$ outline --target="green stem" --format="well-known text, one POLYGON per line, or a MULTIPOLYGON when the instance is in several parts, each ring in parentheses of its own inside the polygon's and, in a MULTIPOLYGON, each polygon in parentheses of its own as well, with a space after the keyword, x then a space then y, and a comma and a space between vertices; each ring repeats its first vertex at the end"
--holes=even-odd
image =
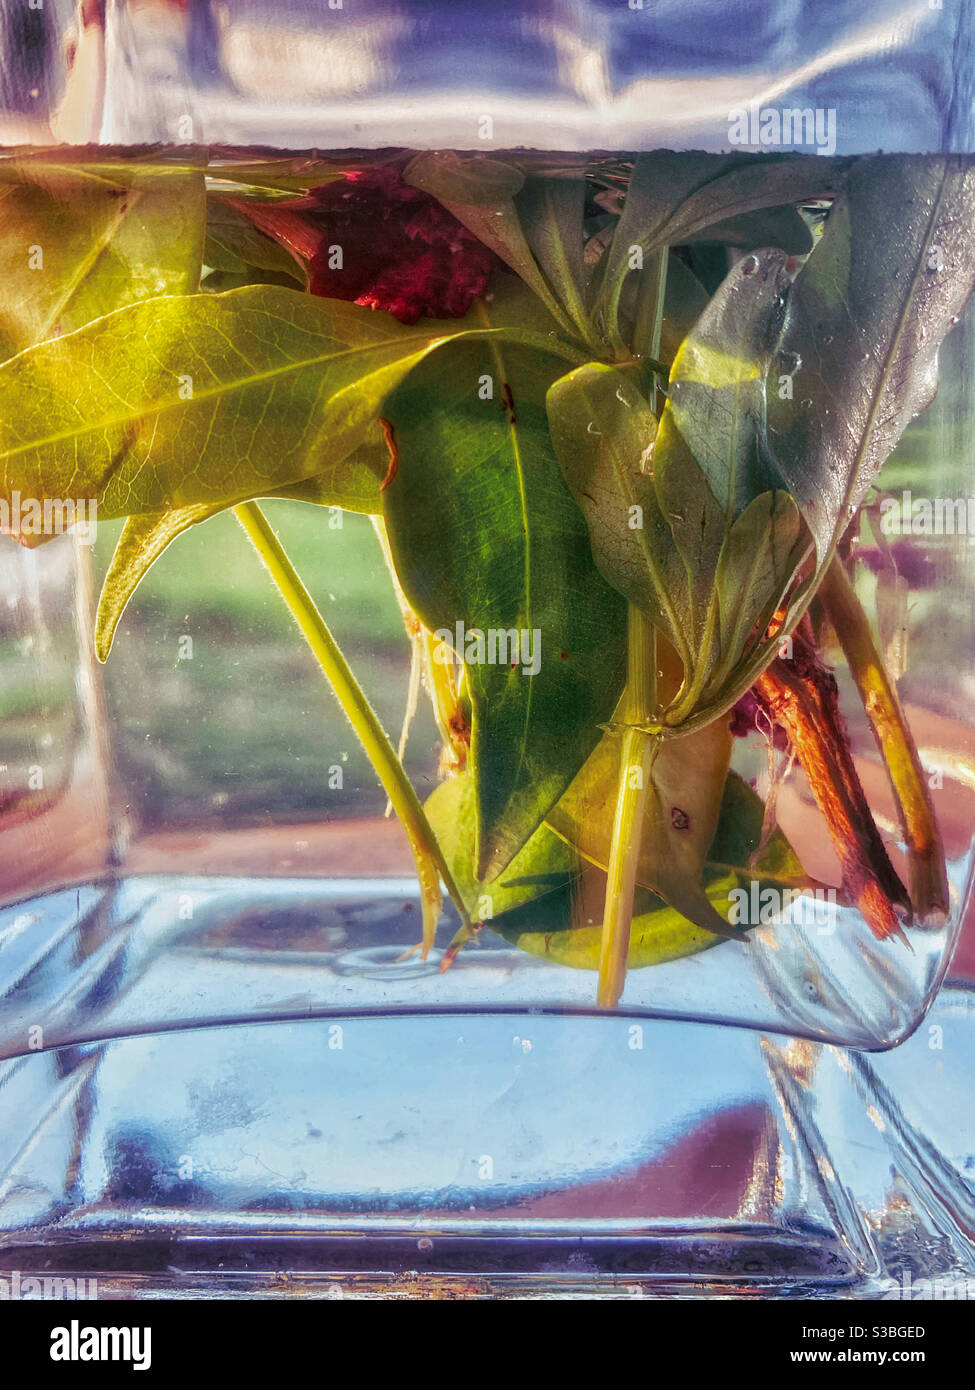
POLYGON ((633 336, 633 351, 638 357, 655 359, 659 358, 666 294, 669 248, 665 246, 655 251, 642 274, 637 297, 633 336))
POLYGON ((633 725, 646 723, 652 717, 656 701, 656 630, 638 609, 630 604, 627 615, 628 639, 628 670, 623 713, 624 730, 621 749, 619 786, 610 851, 602 932, 597 1005, 608 1009, 617 1005, 625 982, 633 907, 647 799, 653 765, 660 740, 633 725))
POLYGON ((464 924, 469 924, 468 914, 425 813, 397 755, 327 625, 256 501, 236 505, 233 512, 256 550, 318 662, 365 751, 405 829, 416 864, 423 908, 423 955, 427 955, 433 940, 441 903, 440 882, 441 878, 459 911, 464 924))
MULTIPOLYGON (((635 891, 648 794, 654 762, 661 740, 638 725, 645 725, 656 715, 657 645, 655 628, 636 606, 627 605, 627 680, 624 695, 623 732, 617 800, 607 873, 607 888, 602 929, 597 1005, 608 1009, 617 1006, 625 983, 635 891)), ((634 352, 653 359, 659 358, 668 265, 668 248, 662 246, 645 272, 638 306, 634 352)))

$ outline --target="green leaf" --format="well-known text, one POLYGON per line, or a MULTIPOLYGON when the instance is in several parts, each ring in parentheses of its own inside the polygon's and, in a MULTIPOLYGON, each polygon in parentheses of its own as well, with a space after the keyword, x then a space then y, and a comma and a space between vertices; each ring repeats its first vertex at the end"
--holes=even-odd
POLYGON ((718 223, 703 228, 688 237, 688 243, 709 242, 719 243, 745 251, 775 246, 791 256, 805 256, 813 248, 813 239, 807 223, 793 205, 783 205, 778 207, 764 207, 756 211, 725 219, 718 223))
MULTIPOLYGON (((718 698, 724 683, 765 639, 765 635, 809 549, 808 533, 793 497, 782 490, 763 493, 756 497, 731 527, 720 552, 714 578, 718 620, 717 641, 721 657, 710 688, 705 689, 703 699, 718 698)), ((768 644, 770 657, 776 648, 775 642, 768 644)))
POLYGON ((730 272, 682 344, 673 362, 668 390, 668 408, 676 426, 706 476, 713 495, 730 524, 759 493, 783 486, 766 444, 766 385, 784 329, 790 280, 783 251, 769 249, 744 257, 730 272))
POLYGON ((850 175, 846 196, 832 209, 820 242, 796 278, 783 348, 798 361, 792 401, 772 396, 769 409, 770 443, 777 466, 815 535, 820 565, 827 563, 832 547, 909 421, 928 405, 935 392, 938 347, 968 299, 975 279, 975 170, 965 157, 880 157, 861 159, 850 175))
MULTIPOLYGON (((729 773, 724 788, 716 830, 706 861, 703 883, 709 907, 727 924, 734 890, 748 887, 754 878, 761 886, 800 886, 804 881, 802 867, 781 831, 775 831, 759 853, 765 809, 761 800, 735 773, 729 773)), ((601 907, 605 891, 605 873, 595 867, 586 876, 497 918, 490 925, 510 943, 534 955, 578 969, 598 970, 601 945, 601 907)), ((696 925, 647 889, 636 889, 627 966, 632 970, 684 957, 718 945, 723 938, 696 925)))
POLYGON ((628 271, 632 247, 639 246, 645 254, 659 246, 687 244, 707 228, 761 208, 778 208, 784 203, 832 195, 842 186, 844 174, 851 161, 796 155, 726 157, 719 155, 658 151, 637 156, 620 220, 607 254, 597 306, 607 317, 607 326, 612 332, 619 288, 628 271))
POLYGON ((669 403, 662 417, 654 453, 655 483, 660 506, 668 521, 685 569, 686 585, 675 590, 689 656, 687 664, 688 688, 666 718, 676 725, 711 707, 716 714, 746 659, 752 659, 761 649, 769 662, 777 649, 766 637, 768 626, 789 591, 810 549, 810 537, 793 498, 784 489, 768 490, 754 498, 732 522, 714 497, 706 477, 674 423, 669 403))
POLYGON ((473 777, 469 772, 443 782, 427 799, 424 808, 467 909, 475 921, 489 920, 566 885, 580 871, 582 862, 578 854, 558 835, 544 823, 539 826, 493 884, 486 884, 475 877, 474 854, 477 829, 476 794, 473 777))
POLYGON ((114 166, 106 172, 15 161, 0 167, 0 275, 4 284, 0 316, 0 357, 7 358, 36 343, 65 334, 121 306, 165 294, 180 294, 195 290, 199 282, 205 218, 204 181, 202 170, 114 166))
MULTIPOLYGON (((413 329, 362 308, 277 287, 254 286, 223 294, 163 298, 126 307, 64 338, 42 344, 0 366, 0 481, 5 496, 15 489, 33 497, 96 497, 102 517, 164 512, 198 504, 229 503, 270 494, 309 478, 344 506, 345 460, 374 426, 385 396, 423 357, 457 334, 485 332, 477 321, 427 322, 413 329)), ((354 470, 353 497, 361 498, 361 471, 354 470)))
MULTIPOLYGON (((691 331, 709 303, 709 296, 698 278, 679 256, 669 253, 666 289, 660 348, 662 362, 671 364, 684 340, 691 331)), ((638 294, 641 282, 647 271, 635 271, 625 280, 620 305, 620 315, 623 335, 628 344, 633 342, 638 294)))
POLYGON ((345 176, 352 169, 363 167, 366 161, 360 156, 349 156, 341 161, 322 159, 313 155, 288 155, 277 158, 266 158, 258 160, 222 160, 212 156, 207 170, 212 184, 218 180, 239 186, 233 187, 234 197, 241 194, 241 186, 264 190, 295 193, 322 186, 345 176))
POLYGON ((600 724, 611 715, 623 683, 625 606, 594 568, 584 525, 555 461, 544 410, 545 391, 560 368, 552 357, 505 345, 493 353, 488 345, 456 343, 433 362, 418 368, 387 403, 385 413, 394 424, 399 452, 399 470, 384 495, 386 521, 397 572, 410 603, 428 629, 451 631, 462 621, 465 632, 529 633, 529 650, 541 656, 514 666, 467 660, 467 680, 472 702, 472 755, 478 807, 477 866, 480 879, 493 879, 509 864, 568 785, 598 740, 600 724), (512 410, 503 406, 503 383, 510 387, 512 410), (483 399, 486 381, 493 383, 493 399, 483 399))
POLYGON ((125 524, 104 579, 97 607, 95 630, 95 644, 98 661, 105 662, 109 655, 118 623, 126 606, 142 579, 173 539, 193 525, 203 521, 224 509, 222 503, 214 505, 200 504, 160 514, 151 514, 130 518, 125 524))
POLYGON ((404 182, 420 189, 442 202, 492 208, 497 204, 513 198, 523 187, 525 180, 523 172, 515 165, 483 155, 466 156, 450 150, 423 152, 410 161, 404 172, 404 182))
POLYGON ((343 510, 373 515, 382 514, 382 484, 389 470, 390 454, 382 431, 376 421, 367 426, 362 440, 337 468, 324 469, 319 474, 271 492, 265 495, 312 503, 320 506, 339 507, 343 510))
POLYGON ((553 444, 565 478, 587 521, 594 561, 607 582, 661 626, 683 655, 685 622, 677 606, 682 573, 671 533, 658 504, 650 469, 657 431, 657 420, 629 377, 617 368, 599 363, 588 363, 562 376, 548 391, 546 403, 553 444))
MULTIPOLYGON (((715 834, 733 741, 726 722, 718 720, 697 733, 679 740, 663 740, 654 762, 640 847, 637 880, 698 926, 726 935, 728 929, 727 919, 718 918, 701 885, 707 852, 715 834)), ((560 802, 549 812, 548 823, 584 856, 604 868, 608 865, 619 786, 622 739, 619 730, 609 729, 560 802)))
POLYGON ((307 279, 305 268, 283 245, 260 231, 250 219, 223 199, 212 197, 208 199, 204 263, 215 270, 238 274, 245 273, 250 266, 290 277, 304 286, 307 279))
MULTIPOLYGON (((161 513, 149 513, 129 518, 118 541, 100 593, 96 618, 96 653, 100 661, 107 661, 118 623, 127 604, 144 576, 170 543, 185 530, 226 509, 226 503, 200 504, 161 513)), ((362 443, 344 460, 340 472, 330 471, 266 494, 275 497, 370 514, 381 514, 382 508, 381 480, 390 458, 381 432, 377 425, 362 443)))
POLYGON ((688 579, 687 640, 692 656, 690 691, 680 708, 683 719, 721 698, 747 653, 757 652, 769 624, 804 560, 810 544, 797 507, 784 487, 769 450, 767 430, 767 385, 785 322, 790 281, 784 252, 773 249, 750 254, 734 266, 680 347, 671 370, 668 402, 663 414, 654 455, 654 476, 658 498, 686 567, 688 579))
POLYGON ((583 259, 583 224, 587 185, 583 178, 570 179, 536 178, 529 178, 514 202, 531 250, 556 298, 584 338, 588 333, 588 320, 584 300, 585 271, 583 259))
POLYGON ((706 476, 677 427, 668 404, 663 411, 653 455, 654 483, 659 507, 666 520, 684 570, 683 582, 674 586, 672 592, 683 626, 683 636, 692 657, 687 674, 700 674, 702 666, 709 669, 716 635, 711 619, 714 583, 722 548, 728 535, 729 521, 725 510, 713 494, 706 476))
POLYGON ((669 403, 658 428, 648 405, 619 369, 590 363, 563 376, 548 392, 548 407, 553 439, 566 479, 586 517, 595 561, 605 579, 658 626, 680 654, 687 685, 672 709, 661 710, 667 722, 680 723, 723 694, 724 684, 763 632, 809 547, 797 508, 785 490, 762 493, 734 520, 712 492, 709 481, 677 427, 669 403))

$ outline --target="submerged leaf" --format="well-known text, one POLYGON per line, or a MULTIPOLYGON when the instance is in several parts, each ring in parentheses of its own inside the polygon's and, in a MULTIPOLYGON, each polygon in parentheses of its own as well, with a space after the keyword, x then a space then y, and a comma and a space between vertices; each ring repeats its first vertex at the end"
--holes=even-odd
POLYGON ((731 218, 757 210, 834 194, 842 185, 850 160, 791 155, 733 157, 658 151, 637 156, 621 216, 605 260, 605 270, 597 302, 600 309, 612 313, 619 287, 629 268, 632 248, 639 245, 645 255, 658 246, 686 244, 705 229, 731 218))
POLYGON ((224 509, 223 503, 214 505, 200 504, 163 513, 132 517, 125 523, 103 582, 96 613, 95 644, 97 659, 103 663, 107 660, 122 613, 142 579, 172 540, 195 524, 203 521, 224 509))
POLYGON ((779 470, 813 532, 821 565, 829 558, 829 552, 907 424, 934 397, 938 347, 966 303, 975 281, 975 169, 967 158, 880 156, 859 160, 849 177, 848 190, 831 212, 819 245, 797 276, 783 348, 800 362, 791 399, 770 398, 770 446, 779 470))
POLYGON ((123 308, 68 336, 42 344, 0 366, 0 496, 16 491, 39 498, 96 498, 102 517, 162 512, 200 504, 230 503, 272 493, 309 479, 343 506, 347 477, 351 477, 355 506, 361 497, 361 471, 348 475, 343 463, 374 426, 384 398, 418 362, 457 333, 483 333, 479 325, 431 322, 413 330, 344 302, 320 300, 282 287, 254 286, 222 294, 163 298, 123 308))
POLYGON ((566 481, 587 520, 594 561, 607 581, 659 625, 683 654, 685 622, 679 607, 682 572, 671 534, 658 504, 651 471, 658 425, 649 405, 630 379, 617 368, 599 363, 588 363, 565 374, 548 389, 546 405, 553 444, 566 481))
MULTIPOLYGON (((805 881, 801 865, 781 831, 775 831, 761 849, 764 809, 761 798, 734 773, 730 773, 724 786, 717 826, 706 860, 703 887, 709 906, 723 923, 728 923, 735 889, 750 891, 753 880, 761 887, 801 887, 805 881)), ((601 950, 601 916, 606 874, 594 867, 582 878, 498 917, 491 925, 506 941, 534 955, 578 969, 598 970, 601 950)), ((644 887, 636 891, 627 965, 629 969, 643 968, 687 956, 720 944, 723 937, 697 926, 644 887)))
POLYGON ((246 272, 249 267, 289 276, 302 284, 307 280, 306 271, 300 260, 283 245, 258 229, 251 218, 229 201, 221 198, 211 197, 208 202, 204 261, 211 269, 233 273, 246 272))
MULTIPOLYGON (((594 363, 569 372, 551 387, 547 400, 553 440, 568 483, 587 520, 594 559, 604 577, 657 625, 680 654, 686 679, 672 706, 660 708, 666 723, 682 723, 725 694, 725 685, 766 629, 809 548, 796 505, 784 490, 762 492, 738 514, 731 500, 742 491, 727 483, 720 501, 674 421, 676 413, 668 402, 658 427, 648 404, 620 370, 594 363)), ((723 455, 730 463, 725 476, 736 479, 734 411, 727 417, 717 414, 727 435, 723 455)), ((725 366, 728 381, 735 382, 738 369, 731 358, 725 366)))
POLYGON ((583 335, 589 330, 584 300, 585 270, 583 258, 583 227, 586 193, 585 179, 529 178, 516 200, 516 206, 530 247, 556 298, 583 335))
POLYGON ((720 685, 764 638, 809 549, 808 533, 792 496, 781 490, 757 496, 732 526, 721 550, 714 578, 718 620, 718 648, 722 655, 714 678, 719 688, 712 693, 718 698, 720 685))
MULTIPOLYGON (((668 257, 665 301, 659 348, 660 358, 665 363, 671 363, 683 342, 709 303, 709 296, 700 280, 678 255, 671 252, 668 257)), ((623 289, 620 307, 622 331, 626 342, 632 342, 638 290, 645 272, 637 271, 627 277, 623 289)))
POLYGON ((713 242, 748 251, 763 247, 777 247, 791 256, 804 256, 812 249, 813 241, 808 225, 794 206, 786 204, 778 207, 764 207, 759 210, 728 218, 689 235, 686 242, 713 242))
POLYGON ((468 772, 443 782, 427 800, 424 808, 464 902, 474 921, 488 921, 565 885, 581 871, 582 859, 571 846, 544 823, 539 826, 497 879, 488 884, 475 877, 474 851, 477 825, 476 792, 473 776, 468 772))
POLYGON ((759 494, 783 485, 769 453, 766 436, 766 401, 767 381, 785 325, 788 289, 792 286, 783 251, 768 249, 746 256, 730 272, 682 344, 673 362, 668 390, 668 411, 705 475, 712 493, 729 523, 759 494))
POLYGON ((489 345, 459 343, 416 371, 386 404, 385 414, 393 423, 399 454, 398 471, 384 494, 386 524, 397 573, 412 608, 431 632, 445 632, 456 647, 456 624, 463 624, 458 655, 466 661, 466 680, 472 703, 472 755, 478 803, 477 864, 480 878, 494 879, 521 849, 595 746, 600 726, 611 714, 622 687, 626 607, 594 567, 582 517, 572 502, 553 454, 544 408, 545 391, 561 367, 552 357, 507 346, 493 353, 489 345))
MULTIPOLYGON (((719 720, 687 738, 663 741, 654 761, 640 846, 637 879, 694 924, 720 935, 728 934, 727 918, 720 919, 701 885, 707 852, 715 835, 732 744, 728 723, 719 720)), ((622 736, 618 730, 609 730, 559 803, 549 812, 548 823, 585 856, 603 868, 609 861, 620 775, 622 736)))
POLYGON ((404 172, 404 181, 445 203, 492 206, 503 200, 514 198, 524 186, 526 176, 517 166, 488 156, 467 156, 448 150, 423 152, 414 157, 404 172))
POLYGON ((474 157, 467 159, 451 151, 431 151, 418 154, 404 171, 404 180, 436 198, 460 223, 520 276, 558 322, 563 331, 571 330, 571 320, 564 315, 532 253, 514 199, 525 181, 521 172, 497 161, 474 157))
POLYGON ((203 170, 117 165, 106 171, 14 161, 0 166, 0 272, 4 290, 0 307, 0 358, 7 358, 32 345, 67 333, 126 304, 156 296, 196 290, 201 270, 205 213, 203 170))

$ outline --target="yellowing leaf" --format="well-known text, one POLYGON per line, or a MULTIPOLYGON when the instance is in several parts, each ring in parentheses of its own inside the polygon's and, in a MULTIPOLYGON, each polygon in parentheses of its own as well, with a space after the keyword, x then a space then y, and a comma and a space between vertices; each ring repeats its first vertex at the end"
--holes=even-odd
MULTIPOLYGON (((721 935, 732 934, 726 919, 721 919, 706 895, 702 881, 707 852, 715 835, 731 749, 731 735, 725 721, 717 720, 698 733, 676 740, 663 740, 654 762, 640 849, 637 879, 694 924, 721 935)), ((566 793, 546 818, 549 824, 586 857, 603 868, 608 864, 620 773, 621 733, 608 730, 566 793)))
MULTIPOLYGON (((725 783, 716 831, 706 859, 703 887, 710 909, 726 924, 733 904, 731 893, 751 885, 801 888, 806 882, 799 860, 781 832, 776 830, 759 852, 765 807, 755 792, 733 772, 725 783)), ((606 875, 594 865, 581 876, 547 894, 524 903, 497 918, 490 925, 509 942, 531 954, 573 968, 595 971, 599 968, 606 875)), ((645 888, 637 887, 627 961, 628 970, 647 967, 692 954, 720 944, 723 938, 697 925, 645 888)))
POLYGON ((95 636, 96 655, 101 662, 107 661, 118 623, 128 602, 141 580, 172 540, 184 531, 224 509, 224 504, 199 504, 159 514, 148 514, 127 519, 103 582, 96 615, 95 636))
POLYGON ((405 328, 387 315, 273 286, 249 286, 223 294, 163 298, 127 306, 67 336, 38 345, 0 366, 0 496, 16 491, 38 498, 96 498, 102 517, 155 513, 199 505, 227 504, 271 493, 314 477, 320 495, 329 489, 342 506, 346 459, 374 425, 384 398, 421 359, 452 337, 484 331, 461 320, 405 328))
POLYGON ((201 265, 205 215, 203 170, 118 165, 101 172, 80 167, 56 167, 36 160, 0 165, 0 358, 7 358, 38 342, 67 333, 126 304, 161 295, 186 293, 197 289, 201 265))

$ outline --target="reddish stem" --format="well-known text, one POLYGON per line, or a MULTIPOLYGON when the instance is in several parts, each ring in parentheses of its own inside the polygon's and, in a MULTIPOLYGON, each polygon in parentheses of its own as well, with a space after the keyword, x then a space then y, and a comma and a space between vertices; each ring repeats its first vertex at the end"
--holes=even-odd
POLYGON ((910 921, 912 905, 891 862, 874 821, 855 766, 845 724, 840 711, 835 677, 819 656, 807 617, 793 635, 793 659, 776 658, 754 687, 770 716, 785 729, 825 820, 841 866, 843 891, 856 903, 877 939, 903 935, 895 908, 910 921))

